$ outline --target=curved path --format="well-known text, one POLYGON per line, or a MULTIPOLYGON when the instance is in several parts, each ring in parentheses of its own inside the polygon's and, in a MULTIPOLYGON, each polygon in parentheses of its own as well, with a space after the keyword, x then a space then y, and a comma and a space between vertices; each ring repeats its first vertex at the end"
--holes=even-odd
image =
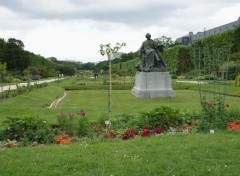
MULTIPOLYGON (((39 84, 45 83, 48 82, 53 82, 59 80, 56 78, 54 79, 43 80, 41 81, 37 80, 33 82, 30 82, 30 85, 39 84)), ((8 85, 10 86, 6 86, 0 87, 0 92, 2 92, 8 90, 12 90, 17 89, 17 86, 15 85, 8 85)), ((23 86, 27 86, 28 83, 19 83, 18 86, 22 87, 23 86)))
POLYGON ((57 99, 51 103, 51 105, 47 108, 57 108, 57 107, 62 100, 66 97, 67 93, 66 91, 65 91, 63 96, 57 99))

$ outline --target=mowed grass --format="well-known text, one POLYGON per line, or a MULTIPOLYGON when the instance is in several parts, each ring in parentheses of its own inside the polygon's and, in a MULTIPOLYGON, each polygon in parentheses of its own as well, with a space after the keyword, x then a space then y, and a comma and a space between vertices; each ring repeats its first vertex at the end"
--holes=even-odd
MULTIPOLYGON (((82 109, 87 112, 87 117, 91 120, 95 120, 101 116, 105 116, 107 119, 108 113, 108 90, 80 90, 68 91, 66 98, 60 103, 58 107, 49 109, 48 106, 55 100, 63 95, 64 91, 56 82, 46 87, 9 99, 0 101, 0 122, 9 117, 38 117, 50 121, 56 121, 56 116, 60 113, 70 114, 71 113, 75 114, 82 109)), ((129 114, 138 114, 142 112, 147 112, 161 106, 169 106, 173 108, 179 108, 183 110, 194 111, 199 111, 201 110, 199 94, 198 91, 192 90, 176 90, 176 98, 140 99, 131 95, 131 90, 113 90, 111 104, 112 116, 113 120, 117 115, 124 113, 129 114)), ((230 108, 239 108, 240 98, 227 96, 226 99, 226 103, 230 105, 230 108)))
MULTIPOLYGON (((240 161, 238 157, 240 150, 240 131, 216 131, 216 134, 196 134, 182 135, 184 134, 154 136, 147 138, 137 137, 128 141, 124 141, 118 138, 109 140, 99 139, 82 139, 69 145, 51 145, 39 147, 30 147, 9 149, 5 148, 0 148, 0 176, 25 176, 29 175, 42 176, 63 176, 67 175, 76 176, 112 176, 146 176, 153 175, 157 176, 161 175, 174 176, 193 176, 211 175, 222 176, 235 176, 239 175, 240 169, 239 170, 240 161)), ((96 120, 100 115, 105 114, 107 118, 108 106, 108 92, 104 90, 85 90, 69 91, 67 97, 60 104, 58 108, 47 108, 55 99, 60 97, 64 94, 64 89, 60 87, 61 83, 53 83, 48 86, 20 96, 6 100, 0 101, 0 123, 7 117, 39 117, 54 123, 57 115, 61 112, 68 113, 76 113, 83 108, 87 113, 87 117, 91 120, 96 120)), ((113 118, 119 114, 124 113, 138 114, 141 112, 151 111, 155 108, 163 105, 193 111, 201 111, 198 91, 190 90, 176 90, 177 98, 161 99, 139 99, 131 95, 130 90, 114 90, 112 93, 112 110, 113 118)), ((240 98, 230 97, 226 97, 226 101, 230 106, 230 108, 239 108, 240 98)))
POLYGON ((218 176, 235 176, 239 175, 240 169, 240 161, 238 156, 240 151, 240 143, 239 132, 220 132, 213 134, 196 134, 184 135, 180 134, 172 136, 168 135, 155 136, 142 138, 138 137, 125 141, 118 139, 114 139, 95 141, 83 141, 79 143, 75 143, 68 145, 55 145, 39 147, 6 149, 0 149, 0 176, 24 176, 28 175, 35 176, 63 176, 67 175, 76 176, 131 176, 166 176, 201 176, 205 175, 218 176))
MULTIPOLYGON (((189 90, 187 91, 177 90, 177 98, 169 98, 165 99, 161 98, 153 99, 140 99, 135 97, 131 95, 131 90, 113 90, 112 93, 111 107, 113 116, 123 113, 138 114, 141 112, 145 112, 150 111, 154 109, 163 105, 166 106, 170 106, 176 108, 187 109, 193 111, 200 110, 200 105, 198 92, 189 90)), ((87 111, 89 117, 95 117, 99 116, 99 114, 108 112, 108 91, 104 90, 81 90, 79 91, 71 91, 68 95, 64 101, 59 107, 59 109, 63 109, 68 107, 68 111, 76 112, 81 108, 87 111)))
POLYGON ((11 98, 2 100, 0 102, 0 122, 7 118, 8 117, 33 117, 50 118, 51 113, 47 107, 51 104, 51 102, 58 98, 62 96, 64 92, 64 89, 53 84, 51 84, 48 86, 43 88, 37 89, 31 92, 20 95, 16 97, 11 98))

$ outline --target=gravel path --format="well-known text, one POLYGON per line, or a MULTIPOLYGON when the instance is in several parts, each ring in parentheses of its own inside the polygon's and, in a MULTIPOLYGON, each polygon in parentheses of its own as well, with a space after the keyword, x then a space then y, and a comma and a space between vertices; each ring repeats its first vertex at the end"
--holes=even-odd
POLYGON ((47 108, 57 108, 57 107, 62 100, 66 97, 67 93, 66 91, 65 91, 63 96, 57 99, 51 103, 51 105, 47 108))
MULTIPOLYGON (((52 79, 39 81, 30 82, 30 85, 39 84, 45 83, 48 82, 53 82, 58 80, 57 77, 56 79, 52 79)), ((10 86, 6 86, 0 87, 0 92, 2 92, 10 89, 11 90, 17 89, 17 86, 15 85, 8 85, 10 86)), ((17 85, 22 87, 23 86, 27 86, 28 83, 20 83, 17 85)))

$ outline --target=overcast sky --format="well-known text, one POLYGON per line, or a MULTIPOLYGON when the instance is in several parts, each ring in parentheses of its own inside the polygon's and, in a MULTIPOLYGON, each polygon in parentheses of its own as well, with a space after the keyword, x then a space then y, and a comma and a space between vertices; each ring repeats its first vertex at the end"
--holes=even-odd
POLYGON ((231 22, 236 21, 240 15, 240 0, 0 0, 0 37, 5 39, 14 38, 21 40, 26 45, 24 49, 46 57, 55 57, 59 60, 75 60, 83 62, 96 62, 108 59, 99 55, 99 45, 110 43, 113 45, 117 42, 121 43, 125 42, 126 46, 119 51, 124 52, 134 52, 138 50, 145 38, 147 32, 151 34, 153 39, 163 36, 171 37, 174 40, 189 33, 189 31, 196 32, 213 28, 231 22))

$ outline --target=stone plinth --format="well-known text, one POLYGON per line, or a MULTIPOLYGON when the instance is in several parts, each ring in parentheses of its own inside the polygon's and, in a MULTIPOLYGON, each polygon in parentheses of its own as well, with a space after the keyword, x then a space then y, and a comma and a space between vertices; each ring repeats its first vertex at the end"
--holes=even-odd
POLYGON ((147 98, 145 99, 152 98, 158 98, 158 97, 162 98, 166 98, 175 97, 176 96, 175 92, 172 88, 171 76, 170 76, 169 72, 136 72, 135 79, 135 85, 131 91, 132 95, 133 95, 139 98, 147 98))

